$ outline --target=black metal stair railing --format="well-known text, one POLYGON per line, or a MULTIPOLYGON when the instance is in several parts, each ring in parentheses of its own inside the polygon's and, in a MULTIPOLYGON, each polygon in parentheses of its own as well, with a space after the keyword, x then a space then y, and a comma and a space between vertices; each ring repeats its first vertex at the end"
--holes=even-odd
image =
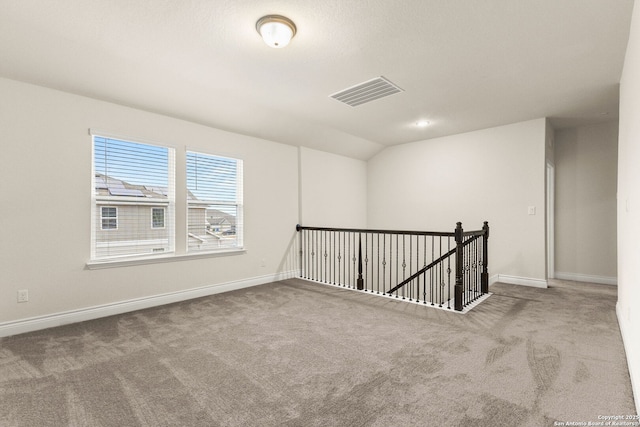
POLYGON ((451 309, 459 311, 488 292, 488 247, 489 227, 486 221, 481 230, 464 232, 462 224, 458 222, 454 232, 407 231, 312 227, 297 225, 296 229, 299 233, 300 261, 300 278, 381 294, 385 294, 411 301, 451 309))

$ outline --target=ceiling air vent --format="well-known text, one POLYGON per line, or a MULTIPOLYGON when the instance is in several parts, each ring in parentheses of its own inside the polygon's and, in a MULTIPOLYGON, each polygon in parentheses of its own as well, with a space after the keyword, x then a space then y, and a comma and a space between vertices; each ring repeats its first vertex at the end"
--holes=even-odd
POLYGON ((388 80, 381 76, 367 81, 330 95, 330 97, 353 107, 378 99, 397 93, 403 90, 388 80))

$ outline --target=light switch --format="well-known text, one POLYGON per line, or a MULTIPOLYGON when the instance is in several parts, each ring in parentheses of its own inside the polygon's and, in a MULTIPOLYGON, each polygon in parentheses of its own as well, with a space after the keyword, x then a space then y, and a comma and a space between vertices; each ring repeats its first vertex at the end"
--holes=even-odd
POLYGON ((529 206, 528 209, 528 215, 535 215, 536 213, 536 207, 534 206, 529 206))

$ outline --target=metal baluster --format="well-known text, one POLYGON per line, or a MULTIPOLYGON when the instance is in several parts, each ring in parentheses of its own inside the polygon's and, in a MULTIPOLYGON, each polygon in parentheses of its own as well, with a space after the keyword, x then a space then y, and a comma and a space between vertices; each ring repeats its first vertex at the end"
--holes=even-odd
POLYGON ((382 262, 383 268, 382 280, 383 278, 382 285, 383 293, 386 293, 386 283, 385 285, 386 273, 386 234, 383 234, 383 258, 382 262))
POLYGON ((338 232, 337 235, 338 240, 337 245, 338 250, 337 259, 337 280, 336 285, 340 286, 341 281, 340 276, 340 269, 342 257, 342 253, 340 248, 341 232, 338 232))
POLYGON ((355 233, 351 233, 349 242, 350 252, 350 256, 351 256, 350 260, 351 262, 349 266, 349 280, 350 288, 356 289, 355 283, 351 282, 355 277, 356 272, 355 265, 356 254, 355 233), (351 270, 353 265, 353 271, 351 270))
MULTIPOLYGON (((405 248, 405 236, 403 233, 402 238, 402 253, 403 257, 402 268, 402 276, 404 282, 405 276, 406 265, 405 248)), ((405 297, 405 288, 403 285, 402 290, 402 298, 404 301, 405 297)), ((398 284, 400 283, 399 281, 398 284)))
POLYGON ((480 238, 477 239, 476 248, 476 295, 478 299, 481 295, 481 275, 480 277, 481 271, 481 247, 482 243, 480 238))
POLYGON ((306 234, 306 230, 301 230, 301 242, 300 246, 301 260, 301 276, 302 278, 306 278, 306 253, 305 246, 306 240, 305 236, 306 234))
POLYGON ((309 272, 309 230, 303 230, 304 236, 304 278, 308 280, 309 272))
POLYGON ((323 230, 322 232, 319 229, 316 243, 317 249, 317 280, 322 283, 322 244, 321 246, 323 230))
POLYGON ((315 268, 314 270, 315 263, 315 250, 314 252, 315 246, 315 237, 316 231, 312 229, 310 237, 310 256, 311 254, 310 263, 310 278, 311 280, 315 280, 315 268))
POLYGON ((311 280, 311 268, 312 270, 311 261, 311 255, 312 249, 311 242, 313 230, 308 230, 307 237, 307 243, 306 241, 307 249, 306 261, 307 267, 306 278, 311 280))
MULTIPOLYGON (((416 269, 420 269, 420 247, 419 236, 417 236, 416 243, 416 269)), ((418 280, 418 285, 416 295, 416 301, 418 301, 419 303, 420 293, 420 280, 418 280)))
POLYGON ((345 273, 345 277, 344 282, 346 287, 350 288, 350 272, 351 266, 350 262, 351 256, 351 245, 350 232, 346 232, 346 248, 344 262, 345 273))
POLYGON ((299 277, 302 278, 304 277, 304 271, 303 244, 303 235, 304 237, 303 230, 302 230, 298 228, 299 237, 297 242, 298 246, 299 264, 299 277))
POLYGON ((469 246, 469 273, 470 281, 469 304, 474 300, 475 294, 475 281, 474 266, 473 264, 475 260, 473 251, 474 249, 475 240, 473 240, 469 246))
POLYGON ((318 231, 317 246, 317 271, 318 281, 322 283, 322 239, 323 231, 318 231))
MULTIPOLYGON (((419 235, 417 235, 416 238, 416 268, 418 271, 419 267, 419 247, 420 249, 419 242, 419 235)), ((420 292, 420 277, 418 277, 417 280, 417 286, 415 296, 416 302, 419 302, 420 292)))
MULTIPOLYGON (((396 275, 395 280, 395 285, 399 284, 399 264, 398 266, 399 258, 399 236, 400 235, 396 234, 396 248, 395 267, 395 271, 396 275)), ((397 299, 398 295, 398 291, 395 292, 395 296, 397 299)))
MULTIPOLYGON (((448 301, 447 308, 451 310, 451 304, 450 306, 451 298, 451 270, 450 261, 451 257, 447 257, 447 280, 448 292, 447 297, 448 301)), ((448 240, 448 252, 450 252, 451 248, 451 237, 448 237, 447 242, 448 240)))
POLYGON ((332 268, 334 261, 334 253, 332 249, 332 245, 333 231, 328 231, 328 238, 327 249, 328 253, 327 262, 327 283, 331 284, 332 282, 332 268))
MULTIPOLYGON (((412 274, 412 235, 409 235, 409 273, 412 274)), ((413 282, 409 284, 408 285, 408 295, 409 301, 412 301, 413 293, 413 282)), ((403 237, 403 243, 404 241, 404 235, 403 237)))
MULTIPOLYGON (((356 247, 356 235, 357 234, 353 233, 353 254, 352 258, 353 264, 353 277, 355 280, 356 273, 357 275, 358 270, 356 267, 357 257, 356 255, 358 250, 356 247)), ((354 285, 354 289, 357 289, 357 285, 355 283, 354 285)))
POLYGON ((478 238, 476 239, 475 256, 475 263, 476 271, 475 269, 476 281, 476 299, 480 296, 481 292, 480 291, 480 270, 479 258, 480 250, 480 239, 478 238))
MULTIPOLYGON (((442 308, 443 297, 444 289, 445 283, 444 285, 443 274, 443 264, 442 260, 439 264, 439 278, 440 290, 439 307, 442 308)), ((439 257, 443 256, 442 255, 442 236, 439 236, 439 257)))
MULTIPOLYGON (((440 277, 437 266, 433 266, 433 275, 435 278, 435 283, 434 287, 435 291, 435 298, 434 305, 436 302, 439 304, 442 297, 442 293, 440 291, 441 288, 440 283, 440 277)), ((433 257, 435 260, 436 254, 436 245, 435 247, 436 236, 433 236, 433 257)))
POLYGON ((467 305, 472 302, 473 292, 473 273, 472 269, 473 257, 472 251, 473 247, 473 239, 469 239, 471 240, 467 247, 467 260, 468 282, 468 292, 467 305))
POLYGON ((472 256, 472 242, 470 242, 470 244, 466 246, 467 250, 467 272, 468 280, 467 287, 468 285, 467 298, 467 305, 471 302, 471 298, 473 294, 472 271, 471 272, 472 256))
POLYGON ((318 243, 320 239, 320 237, 321 231, 317 230, 315 231, 314 248, 315 257, 314 262, 314 280, 317 281, 321 281, 319 267, 319 261, 321 258, 321 253, 319 250, 318 243))
POLYGON ((466 289, 464 302, 465 300, 465 306, 467 305, 469 301, 470 289, 470 270, 469 266, 470 260, 470 247, 468 244, 465 248, 466 252, 464 259, 465 259, 465 268, 466 272, 465 277, 466 277, 465 288, 466 289))
POLYGON ((368 255, 368 234, 370 233, 365 233, 365 257, 364 261, 365 263, 364 276, 365 290, 368 290, 368 286, 367 284, 369 283, 368 276, 369 278, 368 271, 368 260, 369 262, 368 255))
POLYGON ((476 284, 477 286, 476 277, 476 262, 478 253, 476 251, 476 245, 477 239, 473 239, 473 246, 470 248, 472 261, 471 262, 471 275, 473 278, 473 288, 471 301, 475 301, 476 297, 476 284))
POLYGON ((311 280, 312 278, 312 244, 313 230, 309 230, 307 237, 307 244, 308 248, 307 257, 307 268, 308 266, 307 274, 307 278, 311 280))
POLYGON ((323 231, 324 243, 324 273, 323 282, 327 284, 327 261, 328 257, 327 248, 327 231, 323 231))
POLYGON ((331 236, 333 243, 332 247, 333 247, 331 259, 332 259, 333 272, 332 277, 332 283, 335 284, 335 276, 336 256, 336 249, 335 251, 336 245, 336 238, 335 240, 336 232, 332 230, 331 236))
MULTIPOLYGON (((425 234, 423 242, 424 247, 423 250, 424 263, 423 268, 426 267, 427 263, 427 237, 425 234)), ((427 278, 426 271, 423 275, 423 300, 424 304, 427 304, 426 292, 427 278)))
POLYGON ((321 266, 320 264, 322 257, 321 249, 319 243, 321 241, 321 237, 322 231, 318 230, 316 233, 315 249, 316 251, 316 281, 322 282, 321 275, 321 266))
POLYGON ((479 254, 479 263, 480 287, 480 291, 481 295, 484 295, 483 276, 482 266, 484 265, 484 245, 485 243, 483 237, 482 239, 481 237, 479 247, 480 245, 479 254))
POLYGON ((346 232, 346 238, 345 242, 346 244, 346 248, 344 261, 345 275, 344 282, 346 287, 350 288, 350 272, 351 266, 350 262, 351 256, 351 245, 350 232, 346 232))
MULTIPOLYGON (((391 234, 390 236, 389 242, 390 252, 389 256, 390 260, 389 277, 390 290, 394 286, 393 281, 393 258, 394 260, 393 253, 393 238, 391 234)), ((397 253, 396 255, 395 261, 396 267, 396 272, 397 270, 397 253)), ((396 298, 397 296, 397 290, 395 294, 396 298)), ((396 283, 397 285, 397 280, 396 283)))
POLYGON ((379 294, 380 280, 380 264, 381 266, 380 259, 380 235, 378 232, 377 237, 377 243, 376 247, 377 253, 377 278, 376 293, 379 294))
POLYGON ((345 231, 343 234, 343 254, 344 252, 343 260, 344 258, 343 267, 343 278, 341 282, 344 287, 346 287, 347 276, 346 273, 346 269, 348 262, 348 256, 346 242, 347 237, 347 233, 345 231))
MULTIPOLYGON (((433 294, 437 294, 437 287, 434 291, 434 282, 435 284, 434 276, 434 272, 432 268, 431 271, 431 305, 433 306, 435 305, 435 301, 434 301, 437 296, 433 294)), ((431 256, 432 254, 431 260, 433 263, 434 259, 434 236, 431 236, 431 256)))
POLYGON ((362 255, 362 243, 361 234, 359 231, 358 236, 358 253, 357 262, 358 264, 357 268, 358 276, 356 280, 356 290, 364 290, 363 268, 362 264, 363 260, 362 255))

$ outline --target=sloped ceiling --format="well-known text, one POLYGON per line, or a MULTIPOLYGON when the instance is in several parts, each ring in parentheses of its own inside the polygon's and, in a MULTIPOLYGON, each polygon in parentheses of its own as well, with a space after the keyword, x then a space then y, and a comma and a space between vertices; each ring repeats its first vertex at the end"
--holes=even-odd
POLYGON ((362 159, 368 159, 383 147, 548 116, 557 128, 617 118, 618 92, 633 5, 633 0, 409 0, 327 1, 167 0, 1 0, 0 5, 0 76, 32 83, 189 120, 214 127, 294 145, 300 145, 362 159), (382 75, 404 91, 354 108, 330 98, 330 94, 382 75), (265 14, 281 14, 293 19, 299 31, 288 47, 274 50, 265 45, 254 28, 257 20, 265 14), (428 128, 417 128, 414 123, 421 118, 432 122, 428 128))

